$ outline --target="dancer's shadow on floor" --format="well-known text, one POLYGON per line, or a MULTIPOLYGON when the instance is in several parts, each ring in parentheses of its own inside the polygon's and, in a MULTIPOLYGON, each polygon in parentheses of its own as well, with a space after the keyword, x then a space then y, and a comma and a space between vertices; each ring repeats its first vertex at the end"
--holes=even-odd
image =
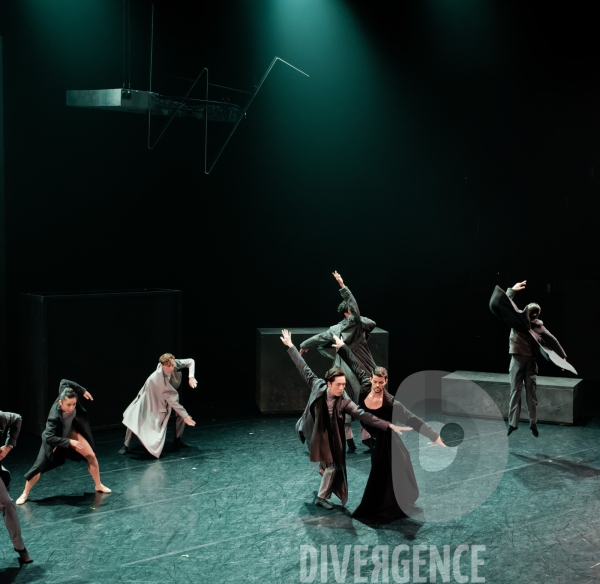
MULTIPOLYGON (((334 506, 334 510, 327 510, 308 502, 304 503, 305 512, 301 521, 308 524, 317 525, 331 529, 342 529, 350 531, 355 531, 355 527, 352 520, 350 511, 339 503, 329 502, 334 506)), ((317 495, 317 491, 313 492, 313 502, 317 495)))
MULTIPOLYGON (((10 567, 0 571, 0 582, 3 584, 11 584, 17 581, 18 578, 18 584, 25 584, 46 581, 46 570, 41 566, 33 564, 26 565, 22 565, 19 567, 10 567)), ((18 562, 17 558, 14 562, 18 562)))
POLYGON ((59 495, 47 497, 47 498, 28 501, 28 503, 33 503, 41 507, 65 506, 65 505, 82 509, 83 510, 95 510, 100 507, 105 497, 110 496, 110 493, 92 492, 94 493, 85 493, 82 495, 59 495))
POLYGON ((423 523, 413 520, 407 516, 402 518, 390 521, 378 520, 377 521, 364 518, 355 518, 354 521, 357 521, 370 528, 379 531, 393 532, 400 535, 404 539, 408 541, 413 541, 417 539, 418 533, 423 526, 423 523))
MULTIPOLYGON (((582 480, 596 477, 600 475, 600 469, 582 463, 592 460, 583 460, 579 462, 570 461, 560 458, 554 458, 548 454, 538 453, 533 457, 527 456, 516 453, 512 453, 513 456, 527 463, 535 463, 535 467, 542 467, 548 472, 554 472, 558 471, 569 476, 570 479, 582 480)), ((536 473, 535 486, 538 489, 543 487, 544 481, 539 481, 539 477, 536 473)), ((552 483, 548 483, 548 488, 552 488, 552 483)))
POLYGON ((178 450, 174 450, 167 447, 164 449, 159 458, 158 459, 141 446, 132 448, 124 457, 126 457, 130 460, 137 462, 146 462, 154 460, 165 460, 175 458, 180 458, 194 456, 203 453, 200 449, 192 445, 191 446, 178 450))

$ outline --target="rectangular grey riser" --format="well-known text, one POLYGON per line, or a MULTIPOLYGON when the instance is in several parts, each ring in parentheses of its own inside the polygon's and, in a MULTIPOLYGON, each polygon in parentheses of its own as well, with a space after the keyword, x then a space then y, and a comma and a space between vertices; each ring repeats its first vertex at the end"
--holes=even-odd
MULTIPOLYGON (((510 398, 510 385, 508 375, 476 372, 468 372, 460 371, 442 378, 442 410, 445 415, 469 416, 485 418, 508 418, 508 409, 510 398), (491 406, 479 397, 472 383, 474 383, 491 397, 496 407, 491 406)), ((568 424, 574 424, 579 416, 580 380, 569 378, 538 378, 537 393, 537 422, 568 424)), ((526 399, 525 388, 523 387, 521 398, 521 420, 529 420, 526 399)))

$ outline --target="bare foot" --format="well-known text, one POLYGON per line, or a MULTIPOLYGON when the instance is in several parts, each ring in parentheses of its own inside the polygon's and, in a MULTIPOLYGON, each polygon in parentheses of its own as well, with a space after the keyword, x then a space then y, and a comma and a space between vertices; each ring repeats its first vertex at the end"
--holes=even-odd
POLYGON ((27 501, 28 497, 29 496, 24 493, 16 500, 16 504, 19 505, 21 505, 25 503, 27 501))
POLYGON ((98 492, 107 493, 111 493, 112 491, 111 489, 107 487, 102 484, 95 486, 95 491, 98 492))

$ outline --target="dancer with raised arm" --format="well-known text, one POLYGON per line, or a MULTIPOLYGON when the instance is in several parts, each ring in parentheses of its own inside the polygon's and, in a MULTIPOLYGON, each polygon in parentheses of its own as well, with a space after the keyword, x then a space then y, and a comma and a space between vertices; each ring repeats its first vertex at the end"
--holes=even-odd
POLYGON ((195 427, 196 423, 180 403, 178 390, 182 379, 181 369, 189 368, 189 384, 191 388, 197 388, 197 382, 195 378, 195 363, 193 359, 176 359, 170 352, 161 356, 156 370, 149 376, 136 398, 125 411, 123 415, 123 423, 127 428, 124 444, 118 454, 127 454, 134 433, 148 452, 157 458, 161 456, 166 437, 167 424, 172 410, 176 415, 176 426, 173 450, 177 451, 183 447, 189 446, 181 440, 186 425, 195 427))
POLYGON ((328 500, 333 492, 345 506, 348 496, 347 478, 345 460, 345 443, 344 416, 347 414, 382 431, 390 429, 398 433, 411 428, 397 426, 365 412, 355 404, 344 390, 347 381, 341 368, 335 367, 328 370, 324 379, 318 378, 310 369, 292 342, 290 331, 283 329, 281 340, 288 349, 288 353, 311 390, 309 400, 303 415, 296 424, 296 430, 301 441, 307 443, 311 462, 318 462, 322 481, 314 504, 328 510, 334 509, 328 500))
MULTIPOLYGON (((369 334, 375 328, 376 324, 373 320, 360 315, 359 307, 353 295, 344 282, 340 274, 336 271, 332 274, 340 286, 340 293, 343 299, 337 309, 344 319, 324 332, 307 339, 300 344, 300 354, 302 355, 312 347, 316 347, 321 354, 334 360, 333 367, 341 367, 346 377, 346 392, 356 404, 360 391, 360 383, 350 369, 332 348, 334 341, 334 335, 343 336, 346 343, 351 349, 360 365, 366 371, 370 371, 376 366, 368 345, 369 334)), ((348 453, 356 450, 351 424, 351 418, 346 416, 345 434, 348 445, 348 453)), ((364 444, 370 448, 370 436, 366 430, 361 428, 360 437, 364 444)))
MULTIPOLYGON (((410 456, 402 440, 365 422, 360 422, 367 427, 372 439, 371 469, 361 502, 351 516, 357 518, 376 521, 390 522, 408 515, 415 510, 415 503, 420 495, 410 456), (392 472, 392 448, 397 448, 400 456, 396 458, 401 467, 395 469, 396 489, 394 487, 392 472)), ((343 360, 361 382, 361 391, 358 404, 363 410, 383 420, 391 422, 393 414, 399 422, 415 430, 429 439, 433 444, 446 447, 439 434, 428 424, 408 410, 386 390, 388 379, 387 370, 382 367, 375 367, 370 376, 363 370, 344 341, 336 336, 334 346, 343 360)))
MULTIPOLYGON (((26 548, 22 538, 19 520, 15 505, 9 495, 8 490, 10 486, 10 473, 2 466, 0 466, 0 512, 2 515, 15 551, 19 554, 19 561, 23 563, 31 563, 33 561, 26 548)), ((21 415, 14 413, 0 411, 0 441, 1 443, 6 435, 5 443, 0 448, 0 464, 10 454, 17 444, 17 439, 20 432, 21 424, 21 415)))
POLYGON ((497 286, 494 291, 490 300, 490 308, 493 313, 511 327, 509 339, 509 352, 511 359, 509 371, 511 388, 508 419, 509 423, 507 436, 518 429, 521 410, 522 387, 525 386, 531 433, 536 437, 540 436, 537 426, 537 398, 536 387, 538 368, 536 355, 540 354, 560 367, 576 373, 575 369, 566 361, 566 354, 558 341, 545 327, 539 317, 541 309, 538 303, 530 303, 521 312, 512 300, 517 292, 525 289, 527 280, 517 283, 505 292, 497 286))
POLYGON ((41 474, 58 467, 65 463, 67 458, 76 461, 83 461, 87 462, 89 472, 94 480, 96 492, 105 493, 110 493, 111 489, 103 485, 100 478, 99 464, 93 449, 94 444, 86 410, 77 397, 93 400, 92 396, 85 388, 74 382, 64 379, 60 381, 59 396, 51 408, 48 417, 45 430, 42 435, 42 443, 38 457, 32 468, 25 474, 26 482, 22 495, 17 499, 16 504, 21 505, 27 501, 31 490, 38 481, 41 474))

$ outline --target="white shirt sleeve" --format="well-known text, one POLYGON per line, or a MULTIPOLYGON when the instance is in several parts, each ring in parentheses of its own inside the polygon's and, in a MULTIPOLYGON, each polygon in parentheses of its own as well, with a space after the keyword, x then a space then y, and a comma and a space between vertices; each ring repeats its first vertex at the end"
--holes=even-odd
POLYGON ((190 378, 195 377, 195 361, 192 359, 178 359, 178 367, 186 367, 190 370, 189 371, 188 375, 190 378))

